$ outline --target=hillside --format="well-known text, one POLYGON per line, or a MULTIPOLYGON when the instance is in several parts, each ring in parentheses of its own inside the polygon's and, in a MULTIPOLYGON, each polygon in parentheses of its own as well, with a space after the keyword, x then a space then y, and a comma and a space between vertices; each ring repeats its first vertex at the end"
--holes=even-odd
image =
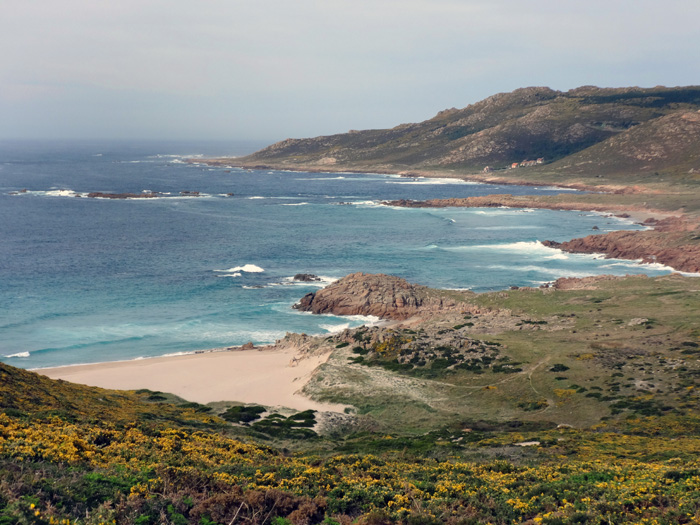
POLYGON ((700 108, 700 87, 602 88, 587 86, 563 92, 543 87, 532 87, 495 95, 465 108, 446 110, 421 123, 403 124, 391 129, 356 131, 331 136, 303 139, 290 139, 277 143, 246 157, 227 161, 244 167, 262 166, 292 169, 365 170, 383 170, 395 172, 415 170, 455 171, 459 173, 481 173, 487 165, 497 172, 521 161, 542 159, 543 164, 513 171, 543 172, 550 165, 561 176, 601 170, 607 173, 631 173, 637 170, 652 172, 700 172, 700 129, 697 112, 700 108))
POLYGON ((553 164, 549 169, 566 175, 585 174, 593 169, 600 175, 625 176, 630 183, 645 180, 645 176, 662 181, 664 175, 675 175, 676 180, 692 180, 697 181, 700 176, 700 111, 689 111, 681 110, 643 123, 553 164))
MULTIPOLYGON (((200 406, 154 392, 120 392, 68 384, 0 364, 0 524, 95 525, 100 523, 198 525, 248 524, 303 525, 437 524, 696 523, 700 517, 700 423, 697 390, 700 320, 696 295, 697 280, 670 276, 654 279, 644 277, 563 279, 550 288, 524 289, 478 295, 469 294, 417 324, 413 317, 402 325, 354 329, 320 341, 335 346, 333 357, 306 388, 316 396, 340 398, 358 407, 320 437, 307 430, 280 441, 262 432, 286 421, 279 413, 263 417, 264 407, 200 406), (212 416, 217 411, 233 424, 212 416)), ((345 281, 369 281, 388 311, 403 310, 396 297, 435 297, 435 291, 415 288, 385 276, 350 275, 345 281)), ((352 292, 352 286, 336 286, 324 298, 331 308, 345 307, 341 297, 352 292)), ((304 427, 314 415, 300 413, 291 418, 304 427)))

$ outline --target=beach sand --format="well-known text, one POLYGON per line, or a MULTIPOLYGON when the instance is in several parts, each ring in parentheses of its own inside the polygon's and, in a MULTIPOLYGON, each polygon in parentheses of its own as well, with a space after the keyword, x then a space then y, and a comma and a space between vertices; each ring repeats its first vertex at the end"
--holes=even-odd
POLYGON ((70 382, 111 389, 127 390, 146 389, 171 393, 190 401, 205 403, 217 401, 234 401, 272 406, 280 406, 301 410, 313 409, 317 410, 342 412, 345 405, 319 403, 297 393, 308 381, 315 369, 327 360, 329 354, 311 356, 303 354, 299 355, 295 349, 269 347, 264 350, 211 351, 181 356, 152 358, 129 361, 69 366, 35 371, 54 379, 62 379, 70 382))

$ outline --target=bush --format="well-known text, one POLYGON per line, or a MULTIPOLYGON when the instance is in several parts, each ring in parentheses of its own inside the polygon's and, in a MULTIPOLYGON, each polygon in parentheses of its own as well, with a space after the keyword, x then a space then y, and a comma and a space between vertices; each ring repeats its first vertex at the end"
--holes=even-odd
POLYGON ((263 406, 255 405, 244 406, 233 406, 226 410, 221 416, 224 419, 231 422, 247 424, 260 418, 262 413, 266 412, 266 410, 263 406))
POLYGON ((549 371, 554 372, 562 372, 566 371, 570 369, 569 367, 563 364, 558 363, 558 364, 553 365, 549 370, 549 371))

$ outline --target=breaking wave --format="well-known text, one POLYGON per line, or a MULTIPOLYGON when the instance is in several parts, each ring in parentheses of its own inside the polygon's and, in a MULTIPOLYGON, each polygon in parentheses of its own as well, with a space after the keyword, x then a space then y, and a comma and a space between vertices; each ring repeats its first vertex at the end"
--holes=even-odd
POLYGON ((246 265, 233 267, 228 269, 218 270, 213 270, 214 272, 218 272, 226 275, 221 276, 237 277, 241 277, 241 272, 252 273, 261 273, 265 271, 264 269, 256 265, 252 264, 244 264, 246 265))
POLYGON ((30 352, 26 351, 22 352, 20 352, 12 354, 6 355, 4 356, 7 358, 26 358, 30 357, 30 352))

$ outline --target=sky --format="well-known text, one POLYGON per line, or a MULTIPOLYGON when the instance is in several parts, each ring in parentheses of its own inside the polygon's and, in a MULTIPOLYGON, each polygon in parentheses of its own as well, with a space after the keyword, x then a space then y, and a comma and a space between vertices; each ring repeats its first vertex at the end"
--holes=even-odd
POLYGON ((275 140, 342 133, 352 129, 388 128, 402 123, 422 121, 449 107, 461 108, 497 93, 529 86, 546 86, 563 91, 587 84, 610 87, 700 85, 700 0, 127 0, 0 0, 0 139, 60 139, 275 140))

